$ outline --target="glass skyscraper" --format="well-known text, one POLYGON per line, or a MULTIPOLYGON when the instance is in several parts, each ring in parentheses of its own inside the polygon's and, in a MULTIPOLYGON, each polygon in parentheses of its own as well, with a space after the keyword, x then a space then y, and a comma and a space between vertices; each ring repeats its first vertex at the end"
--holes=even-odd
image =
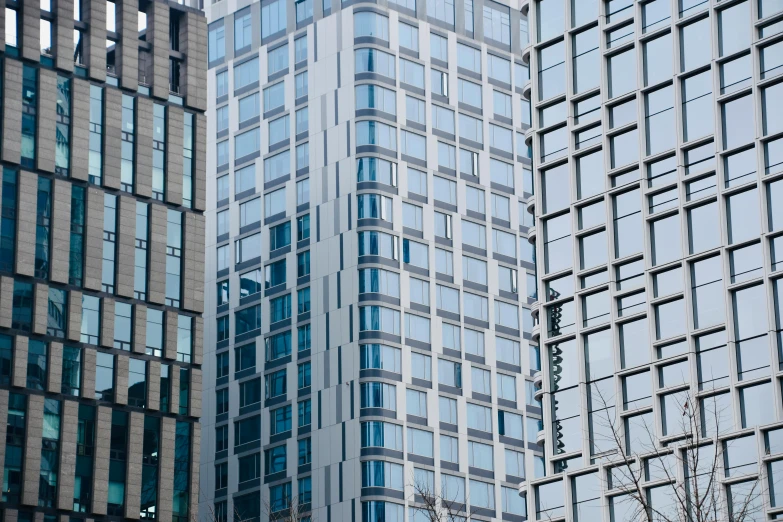
POLYGON ((164 522, 188 522, 198 516, 200 439, 204 232, 206 181, 205 129, 206 19, 198 4, 141 0, 20 1, 6 2, 0 16, 5 43, 0 54, 0 158, 2 165, 0 192, 0 465, 2 469, 0 521, 34 522, 143 519, 164 522))
POLYGON ((260 521, 286 512, 291 505, 315 521, 429 521, 414 484, 451 501, 456 511, 483 520, 525 521, 529 505, 519 486, 545 473, 543 448, 537 441, 543 418, 532 375, 540 369, 531 305, 535 300, 535 252, 528 236, 532 221, 533 165, 525 137, 530 127, 527 7, 518 1, 410 0, 369 2, 325 0, 239 2, 224 0, 208 5, 208 175, 203 447, 201 458, 202 516, 260 521))
POLYGON ((645 518, 635 497, 642 497, 654 520, 686 520, 696 514, 697 483, 706 476, 714 479, 708 491, 718 519, 756 521, 780 519, 783 466, 781 390, 783 307, 779 260, 783 246, 782 123, 783 3, 773 0, 707 1, 699 0, 535 0, 529 7, 531 46, 523 54, 533 72, 525 93, 531 99, 533 128, 525 136, 533 152, 535 195, 526 206, 537 218, 528 235, 538 254, 533 340, 540 343, 544 368, 535 378, 543 414, 546 475, 527 486, 529 519, 626 521, 645 518), (694 451, 715 464, 710 471, 692 465, 694 451))

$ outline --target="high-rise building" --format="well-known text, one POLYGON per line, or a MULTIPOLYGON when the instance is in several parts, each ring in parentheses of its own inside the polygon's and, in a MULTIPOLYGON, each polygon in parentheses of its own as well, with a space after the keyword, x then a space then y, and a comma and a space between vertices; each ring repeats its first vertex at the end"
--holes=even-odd
POLYGON ((0 263, 0 464, 3 468, 0 521, 41 522, 144 519, 165 522, 189 522, 197 515, 200 441, 204 230, 205 186, 206 18, 198 6, 151 0, 41 0, 5 1, 0 20, 6 43, 0 53, 1 89, 0 157, 2 161, 0 263))
POLYGON ((320 521, 428 521, 413 486, 418 483, 481 520, 523 521, 528 509, 519 485, 545 468, 540 444, 541 408, 535 400, 533 373, 539 369, 538 347, 529 342, 533 324, 528 288, 535 288, 533 247, 526 234, 533 221, 525 206, 533 191, 531 162, 524 139, 529 126, 528 67, 524 59, 528 30, 522 3, 485 0, 343 0, 262 0, 258 2, 223 0, 204 7, 209 21, 207 231, 203 446, 201 461, 202 514, 220 520, 264 520, 293 506, 320 521))
POLYGON ((543 404, 546 477, 534 480, 528 490, 530 520, 646 520, 632 491, 645 499, 654 520, 687 520, 685 509, 696 519, 698 487, 712 496, 705 505, 715 505, 715 520, 754 521, 781 519, 783 472, 783 415, 780 372, 783 368, 783 283, 780 260, 783 247, 783 82, 783 3, 775 0, 534 0, 530 4, 531 47, 524 53, 534 74, 530 86, 533 130, 527 134, 533 155, 536 196, 527 203, 537 222, 529 234, 538 254, 538 292, 533 339, 540 342, 544 369, 535 378, 543 404), (701 467, 693 465, 692 442, 703 451, 701 467), (630 469, 618 463, 629 457, 630 469))

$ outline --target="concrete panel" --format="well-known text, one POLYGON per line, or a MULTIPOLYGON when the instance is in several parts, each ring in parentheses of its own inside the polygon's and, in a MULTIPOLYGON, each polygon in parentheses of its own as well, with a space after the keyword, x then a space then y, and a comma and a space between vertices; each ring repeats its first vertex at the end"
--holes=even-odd
POLYGON ((16 334, 14 344, 12 379, 12 386, 22 388, 26 387, 27 365, 29 338, 21 335, 17 335, 16 334))
POLYGON ((167 310, 164 314, 165 328, 164 339, 165 345, 163 354, 166 359, 175 360, 177 359, 177 334, 178 314, 171 310, 167 310))
POLYGON ((87 34, 87 39, 84 50, 85 56, 85 63, 88 67, 90 78, 94 80, 105 81, 106 77, 106 39, 107 35, 106 30, 106 2, 95 1, 83 3, 82 12, 83 20, 89 24, 90 30, 87 34))
POLYGON ((171 104, 167 109, 167 129, 166 160, 167 162, 165 196, 167 202, 178 206, 182 204, 183 184, 183 138, 184 112, 182 108, 171 104))
POLYGON ((79 341, 81 336, 82 306, 82 292, 75 290, 70 290, 69 295, 68 324, 68 329, 67 338, 72 341, 79 341))
MULTIPOLYGON (((95 452, 93 476, 93 498, 92 513, 105 516, 107 509, 109 471, 110 449, 110 437, 98 435, 95 439, 95 452)), ((111 430, 112 416, 112 408, 105 406, 97 406, 96 434, 110 434, 111 430)))
POLYGON ((140 511, 140 495, 142 484, 142 454, 143 444, 139 443, 144 439, 144 414, 139 412, 131 412, 129 422, 129 440, 137 442, 129 444, 126 472, 125 507, 125 518, 134 519, 138 519, 140 511))
POLYGON ((81 396, 82 398, 93 399, 95 398, 95 389, 96 383, 95 379, 96 365, 96 352, 93 348, 84 347, 82 353, 82 377, 81 396))
POLYGON ((202 114, 197 114, 195 120, 195 144, 193 168, 194 166, 193 179, 194 193, 193 208, 202 211, 206 210, 206 185, 207 181, 206 172, 206 117, 202 114))
POLYGON ((121 87, 133 90, 137 90, 139 81, 138 58, 138 0, 119 0, 116 7, 117 15, 117 31, 121 36, 115 56, 116 65, 121 87))
POLYGON ((152 146, 153 124, 153 102, 149 98, 143 97, 138 97, 136 103, 135 149, 135 194, 148 198, 152 196, 152 146))
POLYGON ((15 60, 9 59, 4 62, 3 71, 4 75, 3 86, 4 91, 3 95, 2 142, 2 160, 16 164, 20 163, 21 153, 22 97, 22 63, 15 60))
POLYGON ((104 121, 103 130, 104 146, 102 158, 103 162, 103 186, 113 189, 119 189, 121 182, 121 159, 122 137, 122 93, 118 89, 107 87, 104 91, 104 121))
POLYGON ((86 207, 87 211, 86 220, 86 225, 84 229, 84 249, 85 253, 84 266, 84 288, 98 291, 102 290, 102 267, 104 208, 104 191, 91 185, 87 190, 86 197, 86 207))
POLYGON ((134 353, 142 354, 146 353, 146 333, 147 311, 147 307, 141 304, 134 304, 133 327, 133 332, 132 349, 134 353))
POLYGON ((187 310, 200 313, 204 311, 204 281, 205 237, 206 233, 205 226, 205 219, 203 215, 194 213, 183 213, 185 225, 184 230, 183 274, 182 307, 187 310))
POLYGON ((55 167, 56 129, 56 119, 52 116, 57 113, 57 74, 53 71, 41 67, 39 71, 38 105, 37 110, 38 116, 37 120, 36 153, 38 169, 48 172, 53 174, 55 167))
POLYGON ((33 333, 41 335, 45 335, 47 331, 48 307, 48 285, 41 283, 36 283, 34 287, 34 296, 33 333))
POLYGON ((21 5, 21 16, 17 14, 17 22, 19 26, 18 37, 18 45, 21 51, 21 56, 25 59, 36 62, 40 61, 41 52, 40 41, 40 5, 35 2, 23 2, 21 5))
MULTIPOLYGON (((159 482, 159 493, 158 498, 171 499, 173 496, 173 484, 175 452, 176 422, 174 418, 168 417, 162 417, 161 422, 161 443, 159 463, 159 475, 161 479, 159 482)), ((158 517, 159 522, 171 522, 172 518, 172 513, 171 502, 162 502, 158 508, 158 517)))
POLYGON ((5 328, 11 328, 13 312, 13 297, 14 281, 12 277, 4 276, 0 276, 0 327, 5 328))
POLYGON ((184 21, 181 25, 180 44, 180 50, 187 58, 182 70, 182 91, 185 97, 185 101, 188 106, 201 110, 206 110, 207 88, 207 79, 206 75, 207 69, 207 36, 208 32, 206 18, 195 13, 187 12, 184 16, 184 21))
POLYGON ((148 292, 148 301, 157 304, 164 304, 165 302, 166 253, 167 235, 167 208, 161 205, 154 204, 150 206, 150 232, 148 245, 149 255, 148 275, 149 279, 148 292))
POLYGON ((59 0, 54 4, 57 14, 55 36, 56 41, 55 62, 57 68, 64 71, 72 72, 74 68, 74 40, 73 36, 74 22, 74 0, 59 0))
POLYGON ((147 79, 152 87, 152 95, 157 98, 168 99, 169 93, 169 20, 170 9, 167 4, 156 2, 151 2, 147 10, 147 42, 152 43, 152 77, 147 79))
POLYGON ((50 280, 56 282, 64 284, 69 284, 70 252, 71 201, 72 195, 71 183, 55 177, 53 189, 53 206, 51 226, 51 240, 52 244, 50 268, 50 280))
POLYGON ((116 357, 115 376, 115 403, 126 405, 128 401, 129 369, 129 359, 126 355, 120 354, 116 357))
POLYGON ((114 345, 114 334, 115 312, 115 303, 114 299, 107 297, 103 297, 101 304, 101 312, 100 345, 106 348, 112 348, 114 345))
POLYGON ((43 422, 44 396, 38 395, 30 395, 27 402, 25 441, 25 456, 23 470, 22 504, 32 506, 38 506, 39 484, 43 422))
POLYGON ((85 80, 78 78, 72 78, 72 106, 71 129, 71 154, 70 177, 84 181, 88 181, 89 159, 89 128, 90 106, 90 84, 85 80))
POLYGON ((160 409, 160 379, 161 363, 156 360, 150 360, 148 366, 147 399, 147 408, 150 410, 155 411, 160 409))
MULTIPOLYGON (((35 260, 35 251, 36 223, 37 211, 28 212, 17 211, 17 222, 16 263, 15 270, 18 275, 34 276, 35 260)), ((17 209, 37 209, 38 176, 34 173, 22 170, 19 174, 18 181, 19 188, 17 209)))
POLYGON ((62 402, 63 406, 61 421, 61 448, 59 461, 58 501, 57 505, 58 509, 73 510, 74 479, 76 467, 77 449, 78 417, 79 402, 67 400, 62 402))
POLYGON ((136 224, 136 201, 132 196, 122 195, 118 199, 117 250, 116 282, 115 289, 117 294, 129 298, 134 297, 135 272, 135 246, 136 224))
MULTIPOLYGON (((0 419, 8 419, 9 401, 9 390, 0 388, 0 419)), ((5 422, 0 422, 0 440, 6 441, 7 427, 7 421, 5 422)), ((0 445, 0 461, 5 462, 6 443, 0 445)))
POLYGON ((197 368, 193 368, 190 370, 189 405, 189 416, 194 417, 201 417, 202 407, 202 371, 197 368))
POLYGON ((61 394, 62 384, 63 358, 63 344, 59 342, 51 342, 49 346, 48 376, 47 389, 50 393, 61 394))

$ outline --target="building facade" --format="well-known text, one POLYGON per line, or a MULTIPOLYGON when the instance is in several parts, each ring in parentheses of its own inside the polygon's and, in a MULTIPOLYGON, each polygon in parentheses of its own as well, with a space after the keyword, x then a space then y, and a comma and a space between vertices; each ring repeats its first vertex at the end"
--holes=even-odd
POLYGON ((536 215, 536 226, 528 232, 538 254, 538 289, 533 338, 540 343, 544 369, 535 377, 543 407, 546 475, 528 486, 530 519, 629 521, 640 516, 631 491, 638 491, 659 519, 686 520, 671 483, 683 485, 687 509, 694 510, 692 489, 701 476, 713 477, 717 520, 760 520, 781 519, 783 409, 781 399, 783 279, 779 279, 783 199, 781 122, 783 3, 771 0, 705 1, 539 0, 531 2, 530 91, 533 130, 527 134, 535 166, 535 194, 527 208, 536 215), (690 441, 717 464, 710 473, 690 465, 690 441), (628 488, 627 478, 619 457, 628 457, 639 481, 628 488))
POLYGON ((2 119, 0 141, 2 167, 0 263, 0 463, 3 467, 0 518, 5 521, 156 520, 163 522, 187 522, 197 515, 200 441, 203 281, 205 185, 206 20, 199 7, 159 1, 21 1, 5 2, 0 23, 6 42, 0 55, 2 119))
POLYGON ((524 520, 528 509, 519 485, 544 469, 542 447, 537 443, 542 411, 535 398, 533 373, 539 370, 538 346, 531 342, 535 273, 533 246, 526 235, 533 219, 526 207, 533 191, 532 166, 524 138, 530 124, 528 101, 522 96, 530 78, 522 50, 529 48, 523 4, 475 0, 338 1, 224 0, 204 7, 209 21, 207 231, 203 446, 201 461, 202 517, 263 521, 294 508, 317 521, 425 521, 415 484, 444 497, 475 520, 524 520))

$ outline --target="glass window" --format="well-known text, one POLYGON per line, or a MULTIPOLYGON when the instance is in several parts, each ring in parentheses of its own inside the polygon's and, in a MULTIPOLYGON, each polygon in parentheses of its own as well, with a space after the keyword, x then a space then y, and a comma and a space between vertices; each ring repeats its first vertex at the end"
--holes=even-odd
POLYGON ((710 40, 710 19, 703 18, 698 21, 684 26, 680 28, 681 64, 681 71, 685 72, 709 63, 711 59, 711 47, 703 45, 703 43, 710 40))
POLYGON ((539 50, 539 70, 538 74, 539 88, 539 101, 551 98, 565 92, 565 43, 561 41, 539 50))
POLYGON ((286 0, 275 0, 262 7, 261 14, 262 27, 261 28, 261 37, 266 38, 285 30, 287 21, 286 12, 286 0))
POLYGON ((636 89, 636 74, 627 74, 627 72, 636 70, 636 53, 635 49, 631 49, 609 57, 607 70, 609 75, 609 97, 613 98, 627 93, 636 89))
POLYGON ((723 122, 723 144, 725 149, 729 149, 753 141, 755 134, 754 120, 753 116, 754 112, 753 99, 751 95, 747 95, 742 97, 732 100, 721 105, 722 118, 723 122))
POLYGON ((750 1, 748 0, 718 12, 719 54, 723 56, 729 55, 741 50, 749 47, 751 43, 751 16, 750 1))

